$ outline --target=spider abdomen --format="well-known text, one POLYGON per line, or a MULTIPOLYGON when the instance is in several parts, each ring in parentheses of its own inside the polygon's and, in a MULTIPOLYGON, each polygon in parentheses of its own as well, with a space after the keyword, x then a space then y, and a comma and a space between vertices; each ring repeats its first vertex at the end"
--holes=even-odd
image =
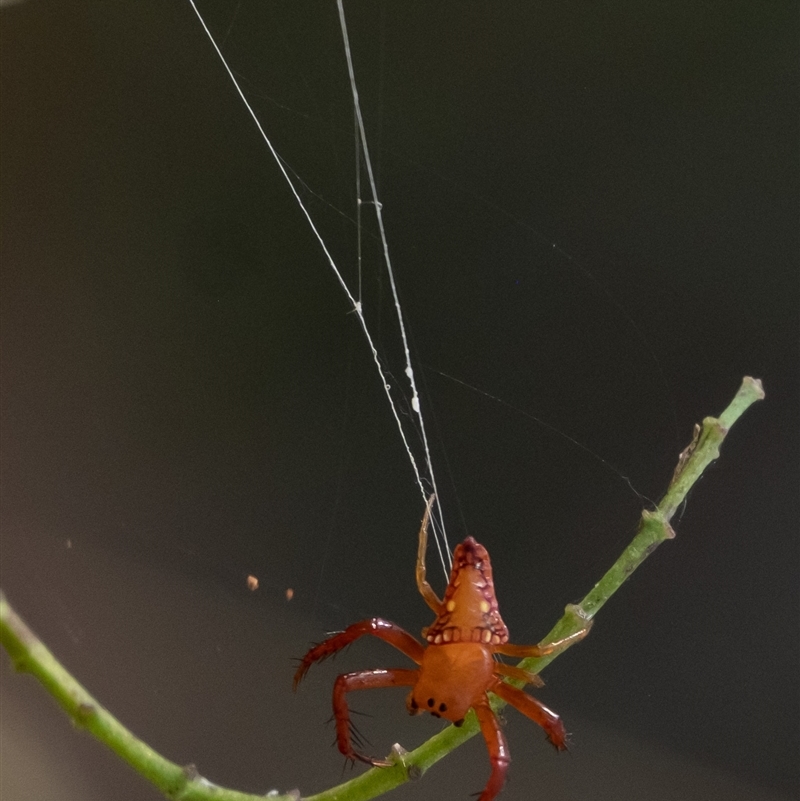
POLYGON ((460 722, 471 707, 483 701, 486 689, 491 683, 495 664, 490 647, 479 643, 462 642, 438 646, 431 646, 426 649, 419 670, 419 677, 409 698, 408 705, 409 711, 413 714, 423 711, 454 722, 460 722))

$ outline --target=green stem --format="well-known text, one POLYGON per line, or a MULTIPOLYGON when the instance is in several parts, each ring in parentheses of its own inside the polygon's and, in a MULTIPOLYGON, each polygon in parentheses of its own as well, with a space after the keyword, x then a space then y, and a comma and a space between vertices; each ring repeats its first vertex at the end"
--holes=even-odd
MULTIPOLYGON (((702 426, 695 425, 693 440, 680 455, 668 490, 653 511, 643 510, 637 533, 618 559, 579 604, 567 606, 565 613, 545 638, 544 642, 552 642, 581 630, 662 541, 676 537, 670 521, 675 511, 684 501, 689 490, 700 477, 707 466, 719 456, 719 448, 728 431, 749 406, 765 397, 760 379, 745 377, 735 397, 719 418, 705 417, 702 426)), ((546 657, 524 660, 519 665, 528 671, 537 672, 555 658, 555 654, 546 657)))
MULTIPOLYGON (((11 607, 4 595, 0 591, 0 641, 10 656, 16 671, 31 673, 39 681, 65 711, 77 727, 84 729, 106 745, 169 798, 178 801, 199 801, 209 799, 220 801, 253 801, 260 797, 218 787, 201 778, 193 765, 181 766, 166 759, 140 740, 97 702, 89 693, 58 661, 11 607)), ((275 801, 296 801, 296 796, 275 796, 275 801)))
MULTIPOLYGON (((265 798, 220 787, 200 777, 193 766, 182 767, 164 758, 136 737, 105 709, 74 679, 19 617, 0 592, 0 641, 9 654, 16 669, 32 673, 78 726, 85 729, 110 748, 169 798, 184 801, 254 801, 265 798)), ((565 613, 542 642, 549 643, 585 629, 602 606, 660 543, 675 536, 670 520, 706 467, 719 456, 719 448, 729 429, 750 405, 765 396, 760 381, 746 376, 737 395, 718 419, 707 417, 701 426, 696 426, 693 441, 681 454, 668 490, 654 511, 643 511, 637 534, 614 564, 579 604, 567 606, 565 613)), ((479 731, 472 711, 461 728, 450 726, 410 753, 396 747, 392 755, 393 767, 374 768, 345 783, 310 797, 305 801, 367 801, 409 780, 418 778, 430 767, 479 731)), ((556 657, 557 653, 539 658, 522 660, 520 667, 538 673, 556 657)), ((295 793, 281 796, 269 796, 271 801, 298 801, 295 793)))

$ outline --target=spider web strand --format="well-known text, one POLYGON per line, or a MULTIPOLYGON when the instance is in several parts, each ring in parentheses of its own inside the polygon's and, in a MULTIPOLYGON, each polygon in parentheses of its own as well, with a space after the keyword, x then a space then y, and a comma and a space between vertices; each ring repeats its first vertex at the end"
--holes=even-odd
MULTIPOLYGON (((432 487, 437 497, 438 526, 434 526, 435 538, 443 566, 451 564, 450 550, 448 545, 435 476, 420 401, 420 397, 415 380, 406 330, 390 255, 382 214, 382 205, 379 200, 365 130, 354 69, 343 4, 343 0, 337 0, 337 4, 358 132, 364 163, 366 169, 382 245, 384 261, 389 279, 406 362, 405 371, 412 393, 411 405, 419 421, 419 428, 425 454, 426 464, 432 487), (436 529, 441 528, 440 535, 436 529)), ((420 479, 419 484, 424 500, 427 501, 427 493, 420 479)), ((360 176, 357 185, 360 193, 360 176)))
MULTIPOLYGON (((378 351, 369 332, 360 300, 356 300, 302 199, 284 163, 268 136, 198 8, 194 0, 188 1, 230 80, 268 148, 295 200, 307 221, 340 285, 345 293, 359 321, 375 364, 394 419, 424 500, 428 498, 423 479, 404 429, 397 407, 392 397, 388 374, 382 365, 378 351)), ((419 418, 429 474, 435 492, 436 488, 427 440, 419 407, 419 397, 414 380, 406 334, 390 260, 379 203, 376 197, 375 183, 368 153, 346 32, 346 26, 343 31, 361 143, 377 214, 385 258, 398 317, 406 360, 406 370, 413 392, 412 405, 419 418)), ((437 535, 436 539, 442 566, 448 575, 449 548, 444 537, 445 548, 444 554, 437 535)), ((341 22, 344 27, 343 10, 339 2, 341 22)))

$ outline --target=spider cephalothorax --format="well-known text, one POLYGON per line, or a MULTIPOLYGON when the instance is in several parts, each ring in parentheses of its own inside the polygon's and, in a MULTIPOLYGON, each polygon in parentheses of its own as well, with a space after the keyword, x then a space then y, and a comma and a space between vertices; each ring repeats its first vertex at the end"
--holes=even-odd
POLYGON ((294 678, 295 688, 313 663, 329 657, 359 637, 369 634, 390 643, 416 663, 417 669, 375 669, 340 675, 334 684, 333 705, 339 750, 348 758, 381 767, 391 763, 361 754, 353 748, 346 694, 353 690, 395 686, 411 686, 406 706, 412 715, 425 711, 460 726, 470 708, 474 709, 489 751, 492 773, 479 801, 491 801, 502 788, 510 758, 507 744, 498 720, 490 706, 487 693, 492 692, 541 726, 554 746, 560 750, 566 749, 566 733, 560 718, 536 699, 504 681, 507 677, 539 686, 543 683, 536 674, 494 660, 497 654, 518 657, 544 656, 567 647, 585 636, 589 627, 564 639, 544 645, 518 646, 509 644, 508 630, 501 618, 494 590, 491 564, 487 550, 470 536, 456 547, 450 579, 442 601, 426 581, 425 556, 428 523, 433 500, 431 496, 420 529, 416 575, 419 591, 436 615, 434 623, 423 632, 427 648, 397 625, 380 618, 373 618, 356 623, 311 649, 302 660, 294 678))

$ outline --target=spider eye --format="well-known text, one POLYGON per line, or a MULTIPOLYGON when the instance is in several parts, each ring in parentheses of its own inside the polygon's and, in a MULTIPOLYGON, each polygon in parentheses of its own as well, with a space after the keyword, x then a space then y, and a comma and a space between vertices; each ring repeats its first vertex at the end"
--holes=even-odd
POLYGON ((438 710, 443 713, 443 712, 447 711, 447 705, 444 703, 440 703, 438 710))
POLYGON ((429 698, 427 702, 427 704, 429 707, 433 707, 435 704, 435 702, 433 698, 429 698))

